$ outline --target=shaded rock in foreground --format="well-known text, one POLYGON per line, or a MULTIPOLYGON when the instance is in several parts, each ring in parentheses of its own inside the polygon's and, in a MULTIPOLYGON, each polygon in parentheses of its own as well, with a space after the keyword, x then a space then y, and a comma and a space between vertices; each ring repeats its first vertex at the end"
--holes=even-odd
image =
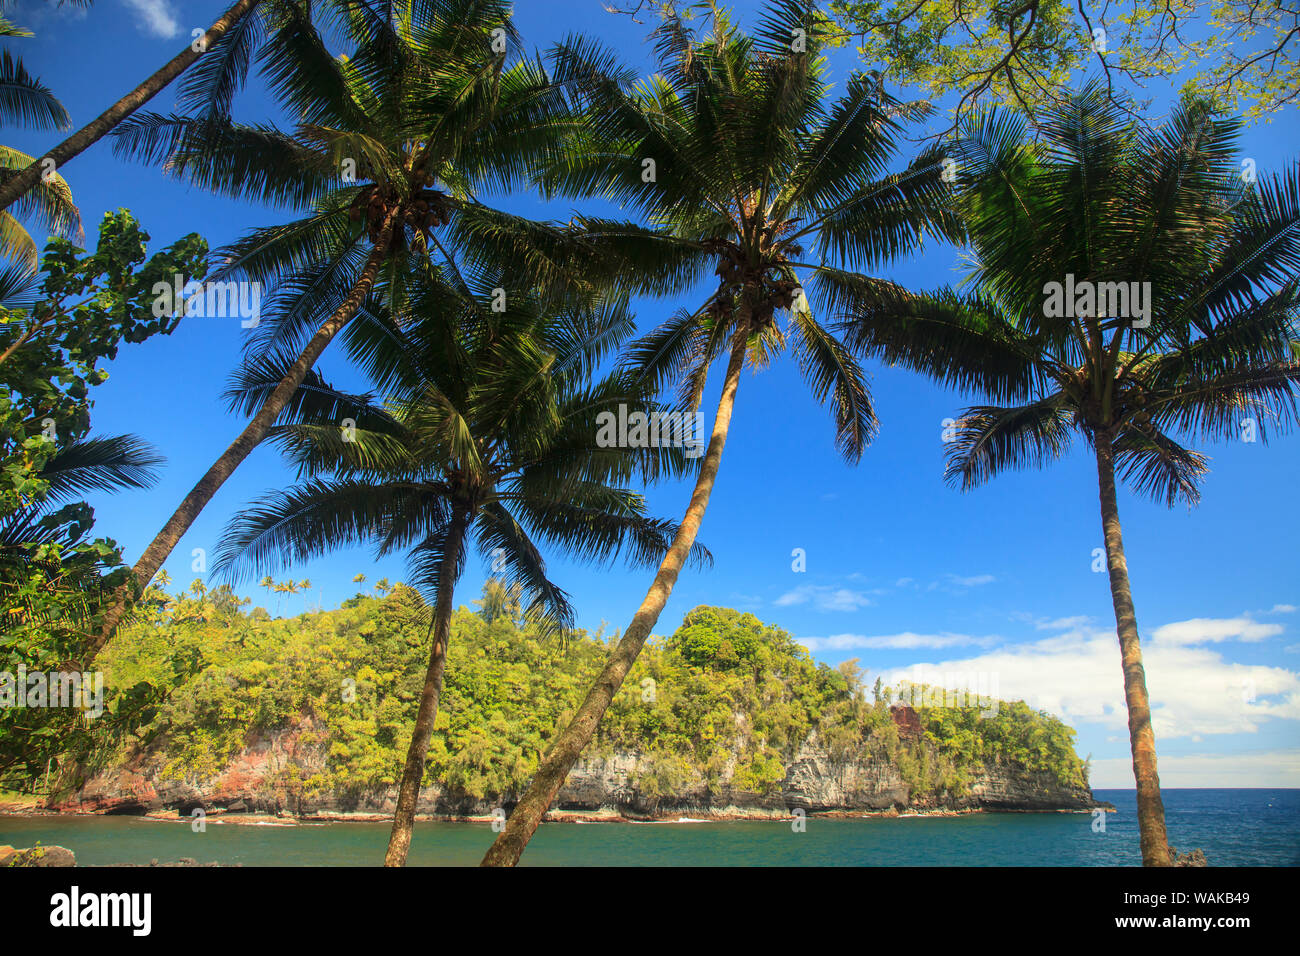
POLYGON ((1207 859, 1201 849, 1196 849, 1185 854, 1179 854, 1173 846, 1169 847, 1170 856, 1174 866, 1183 867, 1205 867, 1209 866, 1207 859))
POLYGON ((57 845, 18 849, 9 846, 0 847, 0 866, 9 867, 35 867, 39 868, 76 866, 75 855, 71 850, 57 845))

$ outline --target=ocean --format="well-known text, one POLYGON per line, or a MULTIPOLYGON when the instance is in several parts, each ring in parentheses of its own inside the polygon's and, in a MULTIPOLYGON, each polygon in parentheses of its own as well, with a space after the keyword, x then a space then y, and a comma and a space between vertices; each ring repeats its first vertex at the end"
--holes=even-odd
MULTIPOLYGON (((932 816, 850 819, 808 817, 802 833, 785 822, 703 822, 543 824, 524 855, 524 865, 577 866, 1135 866, 1140 864, 1133 790, 1096 790, 1096 798, 1114 803, 1118 812, 1103 814, 1104 830, 1090 813, 986 813, 949 817, 932 816)), ((323 823, 236 825, 209 819, 205 832, 193 833, 190 822, 161 821, 129 816, 0 816, 0 843, 21 847, 56 844, 73 849, 80 864, 143 863, 181 859, 249 866, 374 866, 381 865, 390 826, 380 823, 323 823)), ((1170 789, 1163 792, 1170 840, 1181 853, 1200 847, 1212 866, 1300 866, 1300 790, 1170 789)), ((488 823, 417 823, 408 866, 475 866, 495 835, 488 823)))

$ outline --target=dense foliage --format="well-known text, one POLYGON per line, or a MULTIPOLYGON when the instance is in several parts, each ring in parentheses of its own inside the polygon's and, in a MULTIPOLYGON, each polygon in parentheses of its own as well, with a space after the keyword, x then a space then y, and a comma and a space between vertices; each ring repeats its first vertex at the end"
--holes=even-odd
MULTIPOLYGON (((194 233, 148 256, 149 236, 126 210, 104 215, 93 253, 57 237, 49 240, 39 273, 13 268, 0 273, 0 675, 77 669, 84 641, 103 611, 106 596, 127 574, 115 541, 93 537, 94 511, 82 498, 87 493, 150 485, 163 458, 134 435, 90 437, 93 388, 109 378, 103 365, 114 358, 122 343, 139 343, 156 334, 171 334, 180 320, 180 309, 155 306, 155 284, 203 278, 208 245, 194 233)), ((29 708, 5 706, 0 707, 0 774, 43 771, 58 754, 89 752, 92 728, 78 708, 29 708)), ((105 724, 144 705, 140 695, 120 695, 105 724)))
MULTIPOLYGON (((633 751, 643 756, 634 784, 646 797, 667 796, 703 782, 762 793, 778 787, 798 749, 811 737, 839 761, 869 755, 891 759, 917 796, 961 791, 978 763, 1008 763, 1050 772, 1066 786, 1086 783, 1086 770, 1073 749, 1073 731, 1055 718, 1017 703, 1000 705, 995 716, 981 717, 978 707, 918 707, 926 740, 901 739, 889 712, 890 688, 866 689, 856 666, 818 664, 788 633, 735 610, 699 606, 670 638, 652 640, 611 707, 590 754, 633 751)), ((179 777, 218 773, 252 738, 291 730, 329 744, 325 773, 301 780, 291 768, 278 783, 290 793, 392 786, 398 781, 419 698, 430 612, 416 591, 401 585, 348 599, 339 610, 275 619, 223 587, 210 591, 197 581, 186 594, 146 601, 145 617, 103 659, 112 686, 173 686, 169 699, 135 740, 164 755, 164 774, 179 777)), ((576 631, 550 638, 520 616, 519 606, 490 582, 478 612, 462 608, 455 613, 443 705, 429 752, 425 777, 476 798, 515 789, 529 781, 555 730, 575 709, 608 652, 605 634, 576 631)))

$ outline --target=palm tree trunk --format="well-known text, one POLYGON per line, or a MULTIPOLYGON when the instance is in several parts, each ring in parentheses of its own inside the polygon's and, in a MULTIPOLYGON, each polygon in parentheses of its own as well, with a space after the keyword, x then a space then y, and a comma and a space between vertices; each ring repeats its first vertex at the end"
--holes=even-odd
POLYGON ((447 654, 454 589, 468 518, 467 513, 457 510, 448 529, 448 545, 439 569, 433 640, 425 681, 399 790, 398 800, 384 864, 387 868, 405 866, 410 845, 420 786, 423 776, 428 746, 437 715, 447 654))
MULTIPOLYGON (((397 212, 395 207, 387 215, 376 242, 361 273, 346 299, 317 331, 268 399, 238 437, 213 464, 185 498, 133 567, 132 576, 141 588, 146 587, 186 531, 223 484, 266 435, 333 337, 353 318, 373 286, 390 244, 397 212)), ((117 589, 116 599, 89 644, 83 667, 90 663, 108 641, 125 613, 131 585, 129 581, 117 589)))
POLYGON ((1135 611, 1132 598, 1118 512, 1111 431, 1099 429, 1094 437, 1099 480, 1101 513, 1111 590, 1121 654, 1133 766, 1136 782, 1136 798, 1141 851, 1144 866, 1170 866, 1171 862, 1158 776, 1155 744, 1135 611))
MULTIPOLYGON (((53 169, 58 169, 96 142, 153 97, 190 66, 202 53, 194 49, 192 43, 185 49, 93 121, 44 154, 0 187, 0 210, 5 209, 37 184, 46 170, 46 160, 53 160, 53 169)), ((205 32, 204 52, 209 49, 237 23, 257 6, 259 0, 239 0, 205 32)))
POLYGON ((558 737, 530 785, 510 815, 506 825, 481 862, 480 866, 514 866, 585 746, 591 742, 602 717, 642 649, 666 603, 698 533, 717 476, 729 428, 747 344, 747 321, 742 321, 732 342, 730 358, 710 440, 690 502, 674 540, 662 561, 655 578, 634 618, 570 723, 558 737))

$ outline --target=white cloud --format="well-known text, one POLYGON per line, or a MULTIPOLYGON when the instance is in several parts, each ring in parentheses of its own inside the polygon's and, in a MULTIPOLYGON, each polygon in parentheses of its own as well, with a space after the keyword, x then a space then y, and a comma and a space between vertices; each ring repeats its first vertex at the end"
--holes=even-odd
POLYGON ((992 574, 983 574, 966 577, 950 574, 946 576, 950 583, 959 587, 973 587, 980 586, 994 582, 996 579, 992 574))
POLYGON ((124 0, 127 6, 136 12, 139 18, 139 25, 147 32, 164 39, 174 38, 180 31, 180 25, 168 0, 124 0))
MULTIPOLYGON (((1273 719, 1300 719, 1300 673, 1278 667, 1232 663, 1215 651, 1174 641, 1148 643, 1143 652, 1156 739, 1255 732, 1261 724, 1273 719)), ((1033 642, 1005 646, 976 657, 927 665, 944 671, 977 672, 996 675, 999 697, 1006 700, 1023 699, 1033 707, 1057 714, 1069 723, 1090 722, 1118 730, 1127 727, 1118 643, 1113 630, 1080 627, 1033 642)), ((1201 631, 1219 632, 1205 626, 1201 631)))
POLYGON ((872 602, 865 592, 848 589, 814 585, 803 585, 783 594, 774 601, 776 606, 791 606, 811 603, 818 611, 854 611, 869 606, 872 602))
POLYGON ((1163 625, 1151 632, 1151 642, 1162 645, 1178 645, 1183 646, 1206 643, 1217 643, 1229 640, 1240 640, 1246 642, 1256 642, 1283 632, 1281 625, 1260 624, 1245 616, 1231 619, 1213 619, 1199 618, 1163 625))
POLYGON ((899 634, 871 636, 852 634, 842 634, 825 637, 803 638, 799 641, 813 652, 829 650, 872 649, 916 649, 923 648, 940 649, 963 646, 989 646, 998 642, 1000 638, 990 637, 975 637, 967 635, 950 633, 938 634, 920 634, 912 632, 904 632, 899 634))
MULTIPOLYGON (((1267 788, 1300 788, 1300 749, 1268 752, 1183 755, 1157 755, 1160 784, 1165 788, 1239 788, 1244 787, 1267 788)), ((1092 761, 1090 783, 1094 789, 1132 789, 1134 785, 1131 760, 1127 758, 1109 758, 1092 761)))
POLYGON ((1276 604, 1268 613, 1280 614, 1287 613, 1293 613, 1297 611, 1297 607, 1295 605, 1287 604, 1276 604))
POLYGON ((1040 630, 1067 630, 1077 628, 1086 625, 1090 619, 1086 616, 1081 615, 1059 618, 1052 620, 1043 620, 1035 622, 1035 629, 1040 630))

